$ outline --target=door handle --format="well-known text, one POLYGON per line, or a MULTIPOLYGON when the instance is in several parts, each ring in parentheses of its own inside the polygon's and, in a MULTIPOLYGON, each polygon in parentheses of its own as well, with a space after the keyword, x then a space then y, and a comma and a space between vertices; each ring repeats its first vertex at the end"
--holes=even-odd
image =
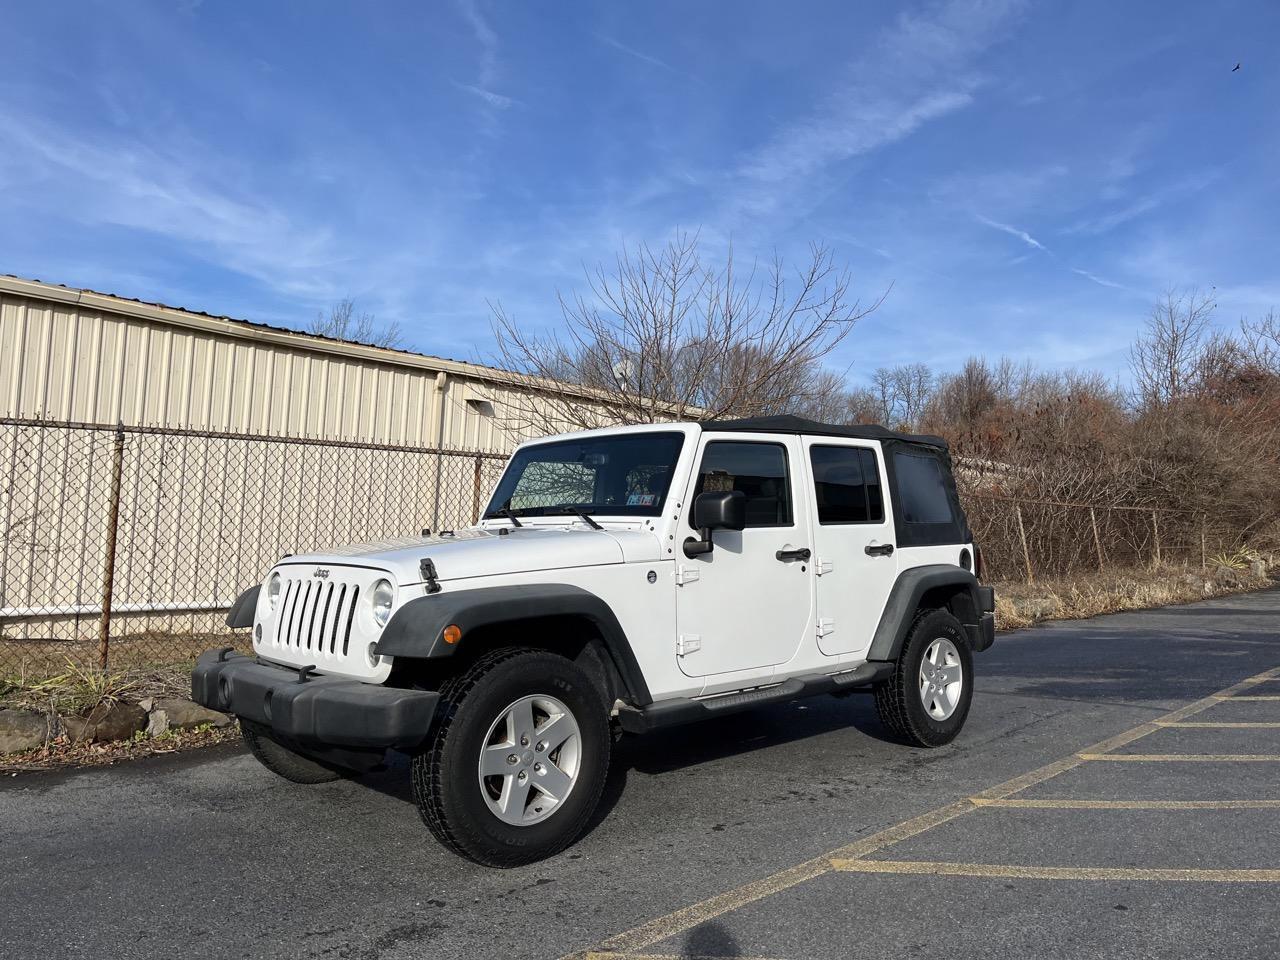
POLYGON ((786 561, 797 560, 808 561, 811 556, 811 550, 808 548, 798 548, 789 550, 778 550, 775 554, 776 559, 780 561, 786 561))
POLYGON ((893 544, 883 544, 881 545, 867 545, 865 548, 865 553, 870 556, 891 556, 894 552, 894 548, 893 544))

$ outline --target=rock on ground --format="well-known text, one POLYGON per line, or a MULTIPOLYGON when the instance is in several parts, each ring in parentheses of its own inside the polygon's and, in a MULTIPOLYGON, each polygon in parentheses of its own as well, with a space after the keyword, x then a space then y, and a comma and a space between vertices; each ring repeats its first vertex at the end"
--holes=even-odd
POLYGON ((188 729, 207 724, 217 727, 224 727, 233 722, 231 716, 208 709, 191 701, 180 699, 158 699, 152 705, 147 726, 147 733, 151 736, 156 736, 172 729, 188 729))
POLYGON ((44 746, 50 735, 48 720, 44 715, 16 709, 2 709, 0 713, 0 754, 16 753, 38 748, 44 746))
POLYGON ((70 716, 62 718, 62 724, 71 742, 77 743, 85 740, 99 742, 129 739, 145 727, 147 720, 146 712, 139 705, 123 702, 98 703, 86 716, 70 716))

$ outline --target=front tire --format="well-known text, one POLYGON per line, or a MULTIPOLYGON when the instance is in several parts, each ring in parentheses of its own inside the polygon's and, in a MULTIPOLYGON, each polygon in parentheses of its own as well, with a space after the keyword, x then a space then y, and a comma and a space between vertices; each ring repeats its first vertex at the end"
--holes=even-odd
POLYGON ((343 773, 287 747, 271 736, 266 727, 242 717, 239 721, 243 740, 254 757, 267 769, 289 781, 300 784, 319 784, 339 779, 343 773))
POLYGON ((880 720, 897 736, 912 746, 935 747, 950 743, 963 727, 971 704, 973 677, 972 654, 962 624, 946 610, 935 609, 921 612, 906 636, 893 676, 875 686, 875 700, 880 720))
POLYGON ((597 805, 607 776, 611 741, 606 703, 591 679, 568 659, 534 649, 508 649, 487 654, 442 688, 440 718, 429 745, 412 759, 413 794, 423 820, 439 842, 463 857, 488 866, 511 867, 543 859, 564 849, 582 833, 597 805))

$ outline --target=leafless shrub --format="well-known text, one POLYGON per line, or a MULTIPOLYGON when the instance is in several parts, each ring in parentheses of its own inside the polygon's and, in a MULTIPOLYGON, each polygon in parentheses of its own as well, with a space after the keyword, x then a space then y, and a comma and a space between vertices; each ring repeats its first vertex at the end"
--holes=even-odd
POLYGON ((310 332, 333 339, 393 349, 403 347, 403 333, 399 323, 393 322, 379 325, 374 315, 366 312, 357 313, 355 302, 348 297, 332 305, 327 313, 320 312, 310 326, 310 332))

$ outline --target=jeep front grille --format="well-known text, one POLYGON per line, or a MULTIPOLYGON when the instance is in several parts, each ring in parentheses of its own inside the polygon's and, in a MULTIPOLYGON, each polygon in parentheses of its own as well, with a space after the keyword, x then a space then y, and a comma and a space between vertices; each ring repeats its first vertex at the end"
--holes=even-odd
POLYGON ((276 646, 346 657, 350 648, 352 629, 360 593, 360 585, 352 583, 307 579, 286 581, 280 604, 274 639, 276 646))
POLYGON ((266 660, 297 668, 312 666, 319 672, 351 677, 370 682, 382 682, 390 672, 390 658, 371 656, 370 649, 382 632, 372 619, 369 602, 374 585, 381 579, 394 580, 390 572, 370 567, 337 564, 320 566, 314 563, 285 562, 274 568, 281 578, 281 590, 276 607, 260 619, 261 635, 255 637, 254 650, 266 660))

